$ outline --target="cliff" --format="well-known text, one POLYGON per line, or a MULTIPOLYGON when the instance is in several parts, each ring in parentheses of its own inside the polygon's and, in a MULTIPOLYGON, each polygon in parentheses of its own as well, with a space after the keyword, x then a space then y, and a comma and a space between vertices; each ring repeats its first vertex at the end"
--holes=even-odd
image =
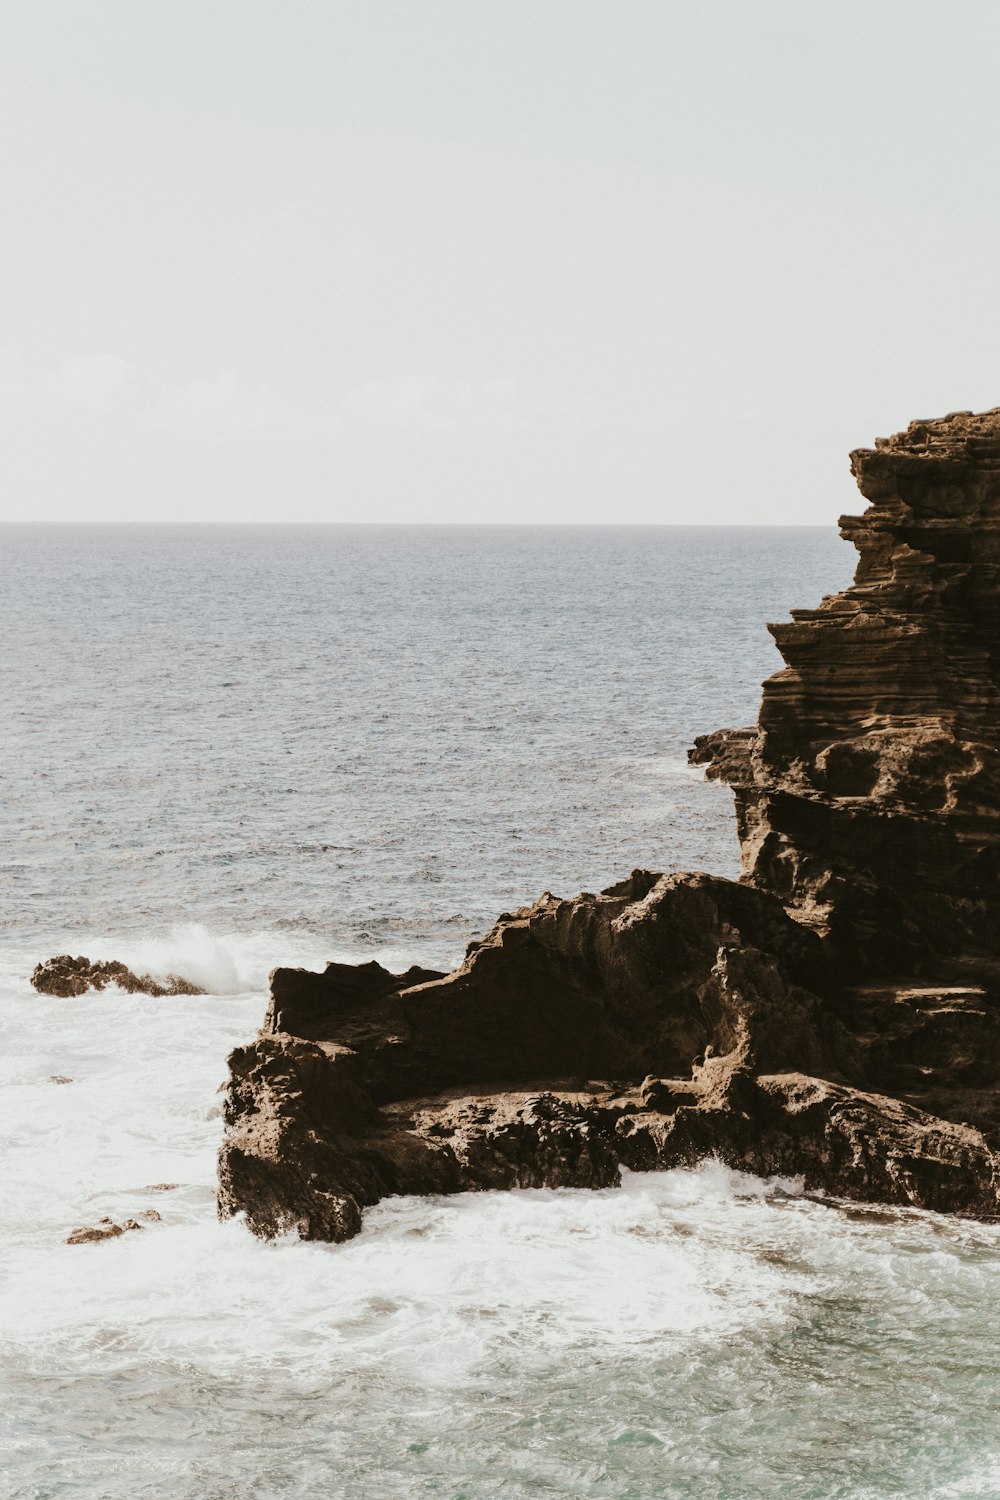
POLYGON ((912 423, 906 432, 851 454, 852 471, 870 507, 862 517, 843 516, 840 529, 861 554, 852 587, 770 628, 788 668, 765 682, 757 729, 723 733, 700 742, 694 755, 735 788, 745 879, 778 895, 802 919, 830 936, 841 963, 860 972, 896 969, 993 973, 1000 953, 997 917, 1000 877, 1000 411, 912 423))
POLYGON ((868 511, 840 524, 861 555, 853 587, 771 629, 788 667, 765 683, 758 725, 703 736, 691 756, 734 787, 744 867, 741 881, 639 872, 597 896, 541 900, 503 918, 452 975, 330 964, 322 974, 276 969, 262 1035, 230 1057, 218 1206, 266 1236, 292 1228, 305 1237, 343 1239, 359 1230, 363 1208, 388 1194, 536 1185, 613 1186, 623 1165, 642 1171, 689 1163, 709 1154, 756 1173, 802 1176, 809 1190, 992 1217, 1000 1204, 1000 1006, 997 994, 997 766, 1000 525, 1000 411, 922 423, 851 458, 868 511))

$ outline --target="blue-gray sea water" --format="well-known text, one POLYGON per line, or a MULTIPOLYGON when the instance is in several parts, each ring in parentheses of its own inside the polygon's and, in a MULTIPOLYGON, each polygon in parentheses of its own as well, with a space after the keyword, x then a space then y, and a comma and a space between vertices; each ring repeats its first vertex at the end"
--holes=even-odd
POLYGON ((846 585, 854 555, 833 529, 7 527, 0 534, 3 713, 0 945, 3 1209, 0 1215, 0 1492, 4 1497, 177 1500, 614 1497, 618 1500, 927 1500, 1000 1496, 1000 1229, 929 1214, 836 1206, 708 1164, 697 1171, 627 1177, 622 1191, 490 1194, 381 1203, 349 1245, 263 1244, 214 1215, 213 1180, 226 1052, 258 1027, 271 965, 345 958, 451 964, 500 912, 542 893, 599 889, 635 867, 738 869, 730 796, 685 764, 694 734, 754 719, 761 680, 781 665, 763 623, 846 585), (189 976, 211 993, 160 1000, 108 991, 72 1001, 38 997, 27 982, 35 961, 68 950, 189 976), (162 1218, 107 1244, 66 1246, 71 1228, 155 1208, 162 1218))

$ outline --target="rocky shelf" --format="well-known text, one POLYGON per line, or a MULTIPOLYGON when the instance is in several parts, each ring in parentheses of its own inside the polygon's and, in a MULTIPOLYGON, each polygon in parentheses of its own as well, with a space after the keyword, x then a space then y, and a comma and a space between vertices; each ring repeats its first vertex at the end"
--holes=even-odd
POLYGON ((765 683, 758 725, 700 737, 690 758, 733 786, 743 859, 741 880, 638 872, 601 894, 540 901, 503 917, 453 974, 332 964, 322 973, 276 969, 262 1034, 231 1055, 219 1187, 220 1214, 244 1213, 253 1232, 342 1241, 360 1230, 363 1209, 387 1195, 533 1186, 608 1187, 623 1168, 658 1170, 713 1156, 749 1172, 802 1177, 807 1188, 854 1199, 990 1217, 1000 1214, 1000 758, 1000 409, 921 422, 850 457, 869 510, 840 524, 861 555, 852 587, 770 629, 788 666, 765 683))

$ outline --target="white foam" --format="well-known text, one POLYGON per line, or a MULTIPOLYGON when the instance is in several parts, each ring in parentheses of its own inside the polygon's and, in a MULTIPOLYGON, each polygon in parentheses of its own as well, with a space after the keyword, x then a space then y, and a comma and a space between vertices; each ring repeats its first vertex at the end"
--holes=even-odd
POLYGON ((928 1500, 965 1500, 965 1497, 974 1497, 974 1500, 995 1500, 1000 1493, 1000 1454, 982 1466, 976 1466, 974 1471, 934 1489, 928 1500))
MULTIPOLYGON (((852 1500, 894 1493, 868 1480, 910 1455, 927 1477, 919 1500, 992 1495, 997 1469, 974 1433, 987 1430, 994 1388, 985 1378, 1000 1340, 1000 1230, 912 1213, 846 1213, 802 1197, 795 1181, 764 1182, 709 1161, 692 1171, 624 1175, 621 1191, 537 1191, 384 1201, 366 1213, 363 1234, 343 1246, 256 1241, 239 1221, 217 1222, 214 1195, 218 1095, 227 1049, 254 1034, 263 1010, 262 992, 153 999, 108 991, 67 1001, 35 995, 21 971, 1 995, 8 1044, 0 1058, 0 1134, 5 1142, 0 1287, 0 1372, 11 1393, 6 1409, 28 1494, 73 1488, 94 1500, 157 1493, 179 1500, 257 1492, 350 1493, 341 1476, 359 1474, 355 1494, 392 1497, 437 1492, 525 1497, 546 1486, 570 1494, 780 1494, 789 1454, 806 1453, 833 1474, 847 1436, 865 1454, 852 1500), (83 1463, 73 1422, 96 1424, 111 1445, 122 1409, 135 1436, 112 1465, 83 1463), (67 1246, 67 1231, 108 1215, 120 1221, 154 1207, 163 1220, 103 1244, 67 1246)), ((268 945, 225 948, 243 985, 268 945)), ((181 931, 179 945, 196 955, 201 936, 181 931)))
MULTIPOLYGON (((516 1345, 525 1359, 543 1361, 601 1347, 641 1359, 661 1354, 664 1338, 729 1337, 750 1324, 783 1319, 793 1278, 765 1266, 738 1244, 718 1248, 707 1265, 702 1244, 673 1223, 674 1199, 688 1207, 703 1194, 686 1173, 631 1180, 623 1193, 527 1191, 424 1200, 390 1199, 368 1213, 363 1235, 343 1247, 256 1242, 238 1222, 216 1225, 207 1206, 131 1190, 130 1206, 148 1202, 165 1214, 164 1223, 94 1246, 67 1247, 52 1238, 17 1257, 0 1309, 0 1325, 22 1359, 33 1362, 53 1352, 85 1366, 98 1348, 104 1361, 131 1363, 172 1356, 217 1377, 233 1375, 249 1360, 308 1382, 350 1368, 371 1370, 389 1358, 397 1377, 434 1386, 464 1384, 483 1363, 516 1345)), ((98 1205, 112 1208, 130 1195, 120 1190, 98 1205)), ((717 1177, 707 1189, 721 1203, 717 1177)))
POLYGON ((28 994, 28 980, 36 963, 62 952, 82 954, 94 960, 117 959, 139 974, 147 973, 161 982, 173 974, 191 981, 211 995, 226 996, 266 993, 269 972, 280 965, 321 971, 329 961, 356 963, 374 959, 391 970, 400 972, 421 959, 414 949, 398 944, 368 943, 363 950, 325 939, 313 931, 214 931, 197 922, 172 925, 163 932, 143 937, 117 933, 112 930, 56 933, 40 952, 38 944, 0 947, 0 986, 28 994))
POLYGON ((171 974, 180 975, 215 995, 233 995, 266 989, 269 970, 281 964, 321 969, 331 955, 326 946, 314 934, 234 933, 215 933, 196 922, 173 926, 165 935, 156 938, 108 940, 115 948, 114 954, 136 972, 146 972, 161 979, 171 974))

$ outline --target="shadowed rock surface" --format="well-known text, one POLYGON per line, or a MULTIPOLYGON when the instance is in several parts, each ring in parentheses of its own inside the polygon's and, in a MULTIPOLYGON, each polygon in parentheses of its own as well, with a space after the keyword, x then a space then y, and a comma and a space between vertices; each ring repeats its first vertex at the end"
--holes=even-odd
POLYGON ((378 965, 329 965, 323 974, 279 968, 261 1037, 231 1055, 218 1200, 223 1216, 243 1211, 254 1232, 342 1240, 360 1229, 362 1209, 386 1195, 519 1186, 614 1186, 622 1168, 657 1170, 712 1156, 752 1172, 803 1177, 806 1187, 840 1196, 994 1217, 1000 1201, 1000 1006, 997 999, 999 862, 1000 411, 920 423, 851 457, 869 511, 840 524, 861 555, 853 587, 771 629, 788 667, 765 683, 758 726, 701 736, 690 758, 734 787, 744 870, 741 881, 640 871, 603 893, 565 901, 549 896, 502 919, 453 974, 390 974, 378 965))
POLYGON ((203 989, 178 976, 168 975, 162 983, 147 975, 138 976, 119 961, 92 961, 83 956, 60 955, 37 965, 31 976, 31 984, 38 992, 60 997, 76 997, 92 989, 100 992, 112 983, 128 993, 143 993, 156 997, 186 994, 197 995, 206 993, 203 989))
POLYGON ((695 756, 735 789, 745 879, 774 892, 833 940, 839 960, 857 970, 938 972, 942 964, 993 972, 1000 957, 1000 821, 1000 414, 993 412, 911 424, 906 432, 851 454, 852 471, 870 507, 863 516, 841 518, 842 533, 861 553, 853 587, 770 628, 788 667, 765 683, 757 729, 724 732, 699 740, 695 756))

